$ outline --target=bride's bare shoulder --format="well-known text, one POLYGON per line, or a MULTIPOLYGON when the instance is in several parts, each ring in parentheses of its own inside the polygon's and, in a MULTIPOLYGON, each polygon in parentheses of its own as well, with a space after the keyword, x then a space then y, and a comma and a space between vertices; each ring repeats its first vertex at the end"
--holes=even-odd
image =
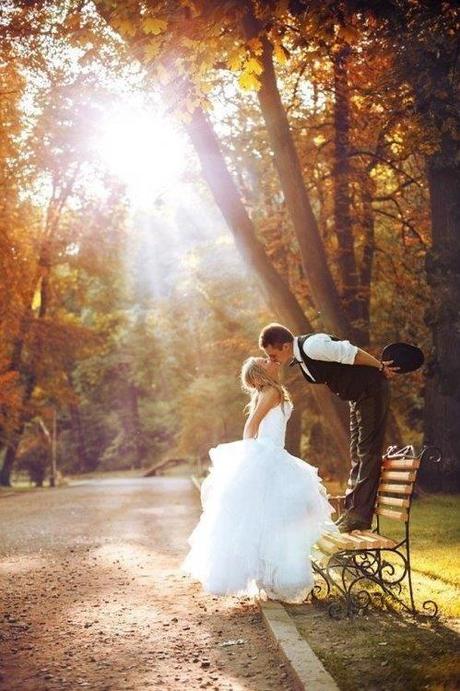
POLYGON ((275 405, 279 404, 281 401, 281 395, 279 391, 276 387, 269 385, 265 385, 259 394, 260 398, 268 403, 275 405))

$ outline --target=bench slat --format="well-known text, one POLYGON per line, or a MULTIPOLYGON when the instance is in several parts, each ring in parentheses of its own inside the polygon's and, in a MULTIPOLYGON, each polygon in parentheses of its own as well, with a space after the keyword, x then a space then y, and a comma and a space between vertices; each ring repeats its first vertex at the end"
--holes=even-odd
POLYGON ((391 539, 369 530, 365 531, 359 531, 359 535, 366 536, 374 539, 378 539, 380 548, 393 548, 397 543, 391 539))
POLYGON ((352 549, 356 550, 365 549, 367 545, 366 541, 353 532, 354 533, 342 533, 342 535, 347 537, 348 544, 346 549, 352 549))
POLYGON ((318 548, 324 553, 329 554, 333 554, 338 551, 339 551, 337 545, 333 541, 326 538, 325 535, 322 535, 317 543, 318 548))
POLYGON ((381 507, 377 507, 375 511, 376 514, 397 520, 407 522, 408 518, 408 514, 407 510, 397 511, 381 507))
POLYGON ((346 548, 349 543, 347 539, 347 534, 325 532, 323 534, 326 539, 332 542, 336 545, 336 548, 346 548))
POLYGON ((401 498, 388 497, 379 493, 377 500, 377 506, 382 504, 399 507, 403 507, 405 508, 409 507, 410 502, 409 499, 401 498))
POLYGON ((399 494, 403 494, 408 495, 412 493, 413 483, 405 484, 394 484, 380 483, 378 491, 381 492, 385 492, 399 494))
POLYGON ((420 459, 384 459, 382 464, 384 469, 405 470, 415 470, 419 468, 421 463, 420 459))
POLYGON ((416 477, 416 472, 404 471, 400 471, 384 470, 381 475, 381 479, 386 481, 387 480, 395 480, 409 482, 414 482, 416 477))
POLYGON ((352 533, 346 533, 338 534, 324 533, 321 537, 318 545, 321 551, 331 554, 340 551, 355 551, 393 547, 396 543, 390 539, 370 531, 355 531, 352 533))
POLYGON ((374 533, 370 530, 357 530, 354 534, 359 536, 362 539, 366 541, 366 549, 382 549, 385 547, 393 547, 396 543, 388 537, 374 533))
POLYGON ((327 537, 333 541, 343 549, 364 549, 367 543, 360 538, 354 533, 342 533, 338 535, 334 534, 327 533, 327 537))
POLYGON ((343 550, 350 550, 348 549, 357 550, 364 549, 367 544, 365 540, 349 533, 343 533, 339 535, 325 532, 321 537, 318 543, 318 545, 321 550, 331 554, 343 550))

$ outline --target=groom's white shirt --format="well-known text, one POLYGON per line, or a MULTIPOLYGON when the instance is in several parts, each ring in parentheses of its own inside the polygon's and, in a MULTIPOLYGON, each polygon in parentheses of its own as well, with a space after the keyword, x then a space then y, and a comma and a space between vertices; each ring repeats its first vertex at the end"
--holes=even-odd
MULTIPOLYGON (((358 347, 351 344, 348 340, 336 341, 332 340, 328 334, 322 333, 318 333, 310 336, 303 342, 303 352, 309 357, 316 360, 331 361, 352 365, 358 351, 358 347)), ((293 350, 294 358, 300 363, 302 368, 314 382, 315 380, 301 357, 298 341, 298 337, 294 337, 293 346, 293 350)))

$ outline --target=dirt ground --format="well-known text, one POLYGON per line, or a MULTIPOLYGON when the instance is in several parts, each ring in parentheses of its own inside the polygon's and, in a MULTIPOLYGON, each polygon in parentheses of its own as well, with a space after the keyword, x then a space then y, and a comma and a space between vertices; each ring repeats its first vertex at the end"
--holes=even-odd
POLYGON ((141 689, 160 686, 168 690, 208 688, 259 691, 294 689, 294 682, 262 623, 257 606, 248 600, 229 597, 217 599, 203 594, 199 585, 186 579, 178 570, 187 548, 186 539, 200 514, 199 499, 188 478, 165 478, 96 480, 68 487, 7 496, 0 500, 0 689, 28 691, 87 688, 96 690, 141 689))

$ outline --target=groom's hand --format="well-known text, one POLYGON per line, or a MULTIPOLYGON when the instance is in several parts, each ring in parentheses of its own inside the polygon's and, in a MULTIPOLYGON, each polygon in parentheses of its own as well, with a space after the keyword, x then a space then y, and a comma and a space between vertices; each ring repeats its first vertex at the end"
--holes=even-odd
POLYGON ((393 364, 393 360, 389 360, 391 361, 382 361, 383 369, 382 367, 382 372, 387 379, 391 379, 392 378, 396 375, 400 368, 396 366, 392 366, 393 364))

